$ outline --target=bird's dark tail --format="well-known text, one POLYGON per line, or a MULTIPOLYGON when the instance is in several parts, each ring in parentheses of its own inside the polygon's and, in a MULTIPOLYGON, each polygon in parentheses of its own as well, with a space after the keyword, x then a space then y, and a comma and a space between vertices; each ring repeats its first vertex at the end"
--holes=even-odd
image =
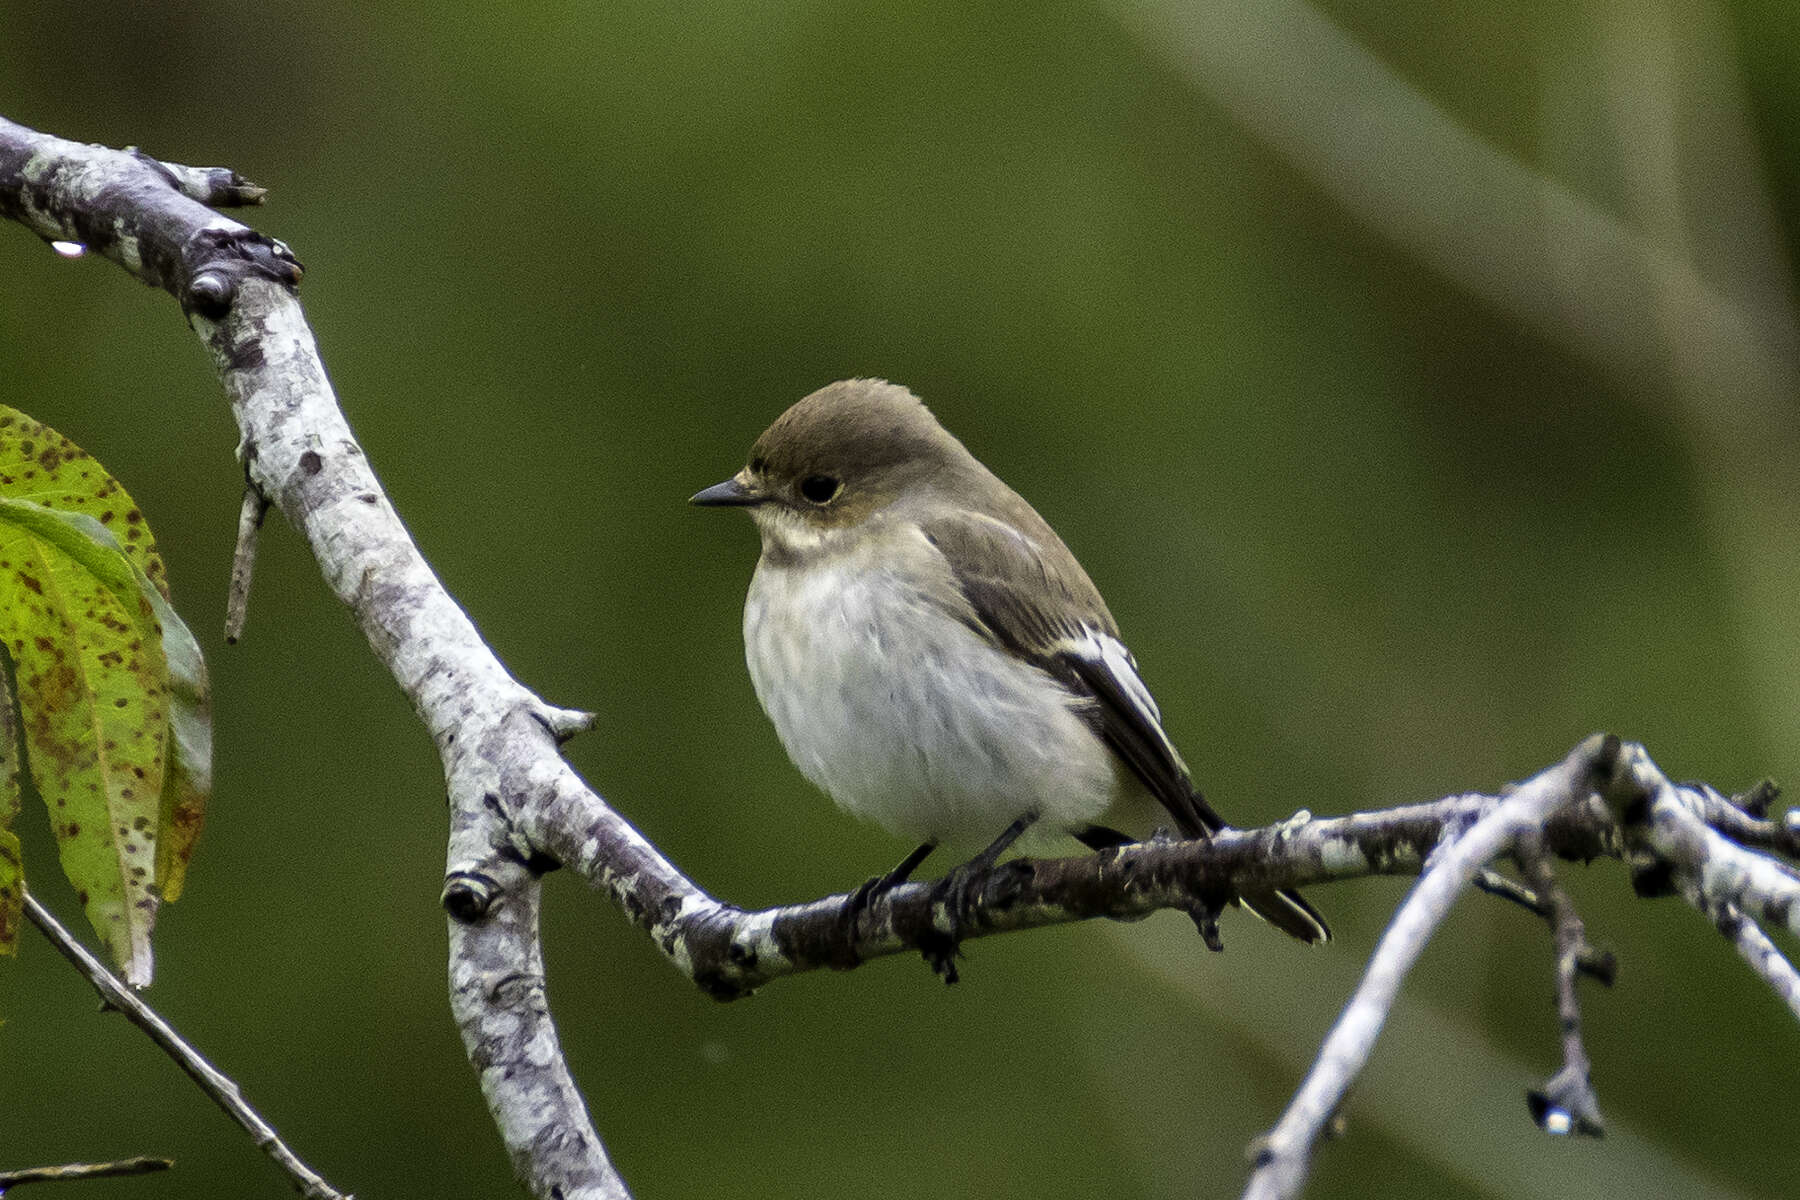
POLYGON ((1297 890, 1285 889, 1279 891, 1250 893, 1242 896, 1241 900, 1245 908, 1296 939, 1309 944, 1328 942, 1332 936, 1323 918, 1297 890))
MULTIPOLYGON (((1308 944, 1321 944, 1331 940, 1330 930, 1323 917, 1297 890, 1284 889, 1271 891, 1254 891, 1242 894, 1239 899, 1247 910, 1298 940, 1308 944)), ((1191 796, 1191 809, 1185 813, 1176 810, 1177 822, 1186 837, 1208 836, 1228 827, 1224 821, 1196 789, 1191 796)))

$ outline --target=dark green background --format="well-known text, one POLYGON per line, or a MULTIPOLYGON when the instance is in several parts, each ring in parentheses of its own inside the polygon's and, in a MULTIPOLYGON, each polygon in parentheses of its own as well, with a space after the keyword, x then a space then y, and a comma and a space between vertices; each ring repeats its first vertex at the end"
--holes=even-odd
MULTIPOLYGON (((254 221, 307 263, 306 307, 351 421, 426 555, 517 675, 549 699, 602 714, 569 755, 610 800, 715 895, 755 906, 852 886, 905 848, 839 814, 788 766, 744 674, 737 618, 756 547, 744 521, 685 507, 688 494, 731 473, 762 426, 801 393, 852 373, 902 380, 1057 526, 1105 591, 1209 796, 1240 823, 1422 800, 1531 774, 1598 727, 1644 740, 1669 773, 1734 786, 1800 775, 1789 592, 1795 569, 1791 246, 1800 215, 1800 31, 1788 0, 1610 5, 1341 0, 1313 9, 1511 170, 1558 181, 1765 321, 1771 374, 1744 388, 1692 383, 1691 322, 1645 320, 1582 334, 1584 307, 1533 312, 1472 287, 1481 258, 1420 252, 1439 218, 1498 263, 1536 263, 1553 251, 1428 207, 1386 225, 1216 88, 1153 4, 0 4, 0 113, 47 131, 240 170, 273 191, 254 221), (1636 71, 1620 43, 1661 47, 1666 76, 1636 71)), ((162 916, 154 998, 330 1180, 364 1198, 511 1195, 509 1172, 445 1008, 442 779, 429 741, 285 526, 266 530, 246 642, 227 649, 219 631, 241 477, 217 380, 173 304, 102 261, 65 262, 11 226, 0 230, 0 397, 68 433, 125 479, 158 531, 180 606, 210 655, 217 703, 217 794, 186 898, 162 916)), ((947 992, 914 960, 792 980, 730 1007, 707 1001, 596 895, 553 876, 545 918, 552 1001, 600 1131, 639 1197, 1226 1197, 1242 1186, 1244 1144, 1274 1121, 1406 884, 1388 879, 1318 890, 1341 938, 1310 953, 1238 918, 1213 957, 1178 917, 1010 937, 971 946, 963 985, 947 992)), ((1529 1124, 1521 1092, 1557 1066, 1548 937, 1522 913, 1468 899, 1418 969, 1311 1196, 1783 1195, 1800 1174, 1791 1128, 1800 1032, 1720 938, 1676 901, 1636 902, 1616 864, 1569 872, 1593 936, 1621 956, 1620 986, 1587 992, 1590 1048, 1611 1137, 1594 1145, 1549 1141, 1529 1124)), ((154 1179, 67 1186, 68 1194, 211 1198, 287 1194, 273 1168, 30 932, 18 962, 0 964, 0 1165, 163 1153, 180 1167, 154 1179)), ((1329 138, 1364 178, 1435 193, 1402 147, 1329 138)), ((25 814, 33 889, 73 919, 40 818, 25 814)), ((1312 44, 1269 0, 1240 13, 1274 57, 1312 44)))

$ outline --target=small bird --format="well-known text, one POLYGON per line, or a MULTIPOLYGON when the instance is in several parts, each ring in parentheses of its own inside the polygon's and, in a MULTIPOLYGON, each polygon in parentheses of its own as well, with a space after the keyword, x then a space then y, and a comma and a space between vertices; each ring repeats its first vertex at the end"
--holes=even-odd
MULTIPOLYGON (((879 883, 901 883, 939 842, 1007 831, 976 860, 986 866, 1031 823, 1073 835, 1096 850, 1134 840, 1096 822, 1116 804, 1149 794, 1162 804, 1184 838, 1205 838, 1225 825, 1196 789, 1102 597, 1062 540, 1030 505, 974 457, 908 389, 879 379, 852 379, 828 385, 795 403, 760 436, 743 471, 691 497, 693 505, 747 508, 761 534, 762 549, 743 612, 747 663, 757 697, 798 769, 843 808, 922 844, 879 883)), ((1282 889, 1240 897, 1248 908, 1304 943, 1326 941, 1330 932, 1320 915, 1296 892, 1282 889)))

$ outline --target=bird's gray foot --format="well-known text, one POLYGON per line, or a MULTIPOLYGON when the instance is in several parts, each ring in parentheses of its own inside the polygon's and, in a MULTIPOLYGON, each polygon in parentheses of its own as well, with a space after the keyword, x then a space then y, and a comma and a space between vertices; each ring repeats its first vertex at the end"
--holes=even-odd
POLYGON ((1037 819, 1036 812, 1027 812, 1015 820, 986 849, 951 871, 933 885, 931 895, 932 927, 921 940, 920 954, 947 985, 958 982, 959 976, 955 963, 964 931, 978 903, 973 885, 987 875, 999 858, 1037 819))

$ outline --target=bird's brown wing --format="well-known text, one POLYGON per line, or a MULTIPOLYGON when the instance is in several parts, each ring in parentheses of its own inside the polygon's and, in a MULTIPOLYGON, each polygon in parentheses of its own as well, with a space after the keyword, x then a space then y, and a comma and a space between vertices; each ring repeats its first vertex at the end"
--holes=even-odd
MULTIPOLYGON (((925 519, 920 528, 944 559, 971 611, 958 614, 986 637, 1061 681, 1093 728, 1166 809, 1185 838, 1204 838, 1226 825, 1193 786, 1188 769, 1163 728, 1159 710, 1098 591, 1063 543, 1022 499, 1007 520, 967 511, 925 519)), ((1306 943, 1329 940, 1329 930, 1319 913, 1295 891, 1287 890, 1244 896, 1247 908, 1306 943)))
POLYGON ((942 554, 986 637, 1062 682, 1097 733, 1167 809, 1185 838, 1202 837, 1225 824, 1196 793, 1186 766, 1163 729, 1159 710, 1098 591, 1060 540, 1039 520, 1037 530, 1021 531, 1008 522, 967 512, 926 522, 923 532, 942 554))

